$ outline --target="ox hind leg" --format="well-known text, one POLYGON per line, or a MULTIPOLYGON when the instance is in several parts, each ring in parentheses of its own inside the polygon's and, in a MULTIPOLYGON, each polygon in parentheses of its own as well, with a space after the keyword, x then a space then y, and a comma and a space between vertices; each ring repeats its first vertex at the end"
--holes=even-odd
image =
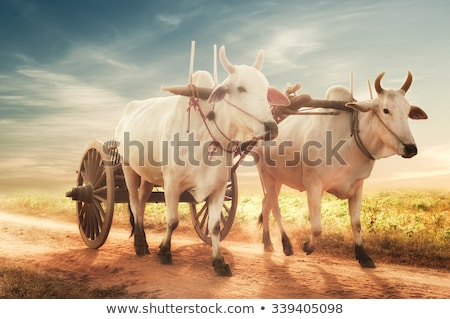
POLYGON ((349 210, 352 230, 354 236, 355 250, 355 256, 362 268, 374 268, 376 267, 372 259, 368 255, 365 251, 362 244, 361 229, 360 214, 362 202, 362 183, 356 191, 354 195, 348 199, 349 210))
POLYGON ((181 191, 178 191, 178 188, 171 186, 171 182, 166 183, 165 192, 166 214, 166 231, 162 241, 161 242, 159 248, 158 256, 161 264, 165 264, 167 265, 172 264, 171 241, 173 233, 178 226, 179 222, 179 215, 178 208, 181 191))
POLYGON ((144 218, 145 205, 152 191, 153 185, 141 179, 138 174, 133 171, 131 167, 125 165, 123 168, 125 179, 129 194, 130 221, 132 228, 132 236, 134 233, 134 246, 136 255, 142 256, 150 253, 146 239, 143 220, 144 218))
POLYGON ((303 251, 308 255, 312 253, 315 249, 317 244, 318 239, 322 233, 321 216, 321 201, 323 193, 322 187, 319 185, 314 185, 307 189, 307 197, 308 205, 310 216, 311 234, 309 239, 304 243, 303 247, 303 251))
POLYGON ((262 203, 262 210, 261 214, 259 218, 259 224, 262 224, 263 228, 263 236, 264 252, 273 252, 274 250, 270 235, 269 224, 269 216, 271 211, 272 211, 274 218, 277 223, 280 232, 284 255, 288 256, 293 255, 293 247, 283 225, 282 220, 281 213, 279 205, 279 197, 280 191, 282 184, 278 183, 274 179, 269 176, 265 176, 263 183, 264 193, 264 197, 262 203))

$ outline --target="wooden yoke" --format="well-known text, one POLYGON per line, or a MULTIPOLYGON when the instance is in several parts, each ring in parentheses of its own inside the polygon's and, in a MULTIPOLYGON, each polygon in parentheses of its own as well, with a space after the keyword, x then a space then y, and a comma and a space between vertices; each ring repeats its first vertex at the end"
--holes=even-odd
MULTIPOLYGON (((277 123, 281 122, 285 118, 290 115, 336 115, 340 113, 337 111, 352 111, 352 109, 346 106, 347 101, 314 99, 308 94, 303 94, 295 95, 295 92, 289 91, 286 92, 290 99, 290 105, 286 106, 271 106, 271 110, 274 118, 277 123), (332 109, 328 112, 311 112, 311 109, 319 108, 332 109)), ((184 86, 173 86, 169 87, 163 86, 160 90, 175 94, 190 97, 198 94, 199 99, 207 100, 212 92, 213 88, 197 87, 194 88, 191 84, 184 86)))
POLYGON ((337 115, 340 113, 337 111, 352 111, 352 109, 346 106, 347 101, 328 100, 314 99, 308 94, 299 94, 301 95, 290 96, 290 100, 291 102, 289 106, 271 106, 271 110, 274 118, 277 123, 281 122, 283 120, 290 115, 337 115), (321 108, 332 109, 328 112, 319 112, 315 111, 313 112, 311 111, 316 108, 321 108))

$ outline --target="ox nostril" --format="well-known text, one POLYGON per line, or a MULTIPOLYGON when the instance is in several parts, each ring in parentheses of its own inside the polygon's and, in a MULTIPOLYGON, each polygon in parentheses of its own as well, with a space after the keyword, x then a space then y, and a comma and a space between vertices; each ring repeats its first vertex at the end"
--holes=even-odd
POLYGON ((404 147, 405 154, 402 156, 405 158, 410 158, 416 155, 417 153, 417 148, 415 144, 405 144, 404 147))
POLYGON ((264 122, 264 126, 267 132, 264 138, 266 140, 270 140, 275 138, 278 134, 278 127, 276 123, 277 122, 264 122))

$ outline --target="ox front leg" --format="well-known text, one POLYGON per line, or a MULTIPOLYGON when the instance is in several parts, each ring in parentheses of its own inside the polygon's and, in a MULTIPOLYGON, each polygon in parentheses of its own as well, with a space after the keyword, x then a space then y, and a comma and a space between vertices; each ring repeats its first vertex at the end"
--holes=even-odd
POLYGON ((307 198, 310 215, 310 219, 311 231, 310 239, 305 242, 303 246, 303 251, 308 255, 312 253, 315 249, 318 239, 322 233, 321 216, 321 201, 323 192, 321 187, 314 187, 311 189, 307 190, 307 198))
POLYGON ((293 247, 287 234, 284 227, 282 220, 281 213, 278 200, 278 194, 277 192, 277 197, 275 202, 274 203, 273 214, 275 221, 276 221, 281 234, 281 239, 282 243, 283 251, 286 256, 290 256, 293 255, 293 247))
POLYGON ((210 233, 212 245, 212 262, 214 270, 218 276, 232 276, 231 268, 225 261, 220 249, 220 226, 221 212, 223 205, 223 201, 225 194, 226 187, 225 186, 218 191, 216 191, 209 196, 207 200, 209 214, 208 225, 208 229, 210 233))
POLYGON ((355 250, 355 256, 362 268, 376 268, 375 264, 363 247, 362 243, 361 230, 360 214, 362 203, 362 182, 353 196, 348 201, 352 232, 354 236, 355 250))
POLYGON ((167 265, 172 264, 171 244, 171 240, 174 230, 178 227, 179 221, 178 207, 179 201, 180 192, 175 191, 174 187, 168 186, 165 192, 167 214, 166 219, 167 226, 165 235, 159 247, 158 256, 161 264, 167 265))
POLYGON ((283 225, 279 203, 279 195, 282 184, 277 182, 269 175, 262 173, 263 178, 263 182, 265 193, 262 203, 262 212, 260 218, 259 223, 263 225, 263 236, 264 252, 273 252, 274 248, 271 240, 269 228, 269 216, 271 211, 272 211, 274 218, 277 223, 281 236, 282 245, 284 254, 287 256, 293 255, 293 247, 283 225))
POLYGON ((269 198, 270 196, 267 192, 264 196, 262 203, 262 211, 258 221, 261 226, 262 224, 263 231, 262 236, 262 240, 264 247, 264 251, 267 252, 274 252, 274 248, 271 239, 269 227, 269 217, 271 209, 270 200, 269 198))

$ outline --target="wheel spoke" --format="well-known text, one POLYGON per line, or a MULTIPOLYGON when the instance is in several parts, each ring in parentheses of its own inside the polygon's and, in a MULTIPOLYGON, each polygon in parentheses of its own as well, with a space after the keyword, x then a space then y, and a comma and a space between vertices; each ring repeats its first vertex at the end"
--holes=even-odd
POLYGON ((203 212, 204 214, 207 208, 207 206, 208 205, 204 204, 197 214, 195 216, 196 220, 197 219, 201 218, 199 217, 203 215, 203 212))
POLYGON ((227 219, 223 213, 221 215, 221 221, 223 225, 227 225, 226 224, 227 219))
POLYGON ((79 219, 81 227, 85 233, 86 229, 86 204, 83 203, 79 213, 79 219))
MULTIPOLYGON (((206 203, 204 207, 207 209, 203 209, 203 208, 201 209, 205 211, 205 213, 203 215, 201 220, 199 224, 200 228, 204 229, 205 223, 208 219, 208 214, 209 216, 208 212, 207 205, 206 203)), ((207 229, 207 226, 206 227, 207 229)))
POLYGON ((101 229, 102 228, 104 217, 105 219, 105 212, 103 208, 98 201, 94 199, 93 202, 94 205, 96 209, 98 214, 96 214, 97 222, 98 226, 99 225, 101 229))
POLYGON ((107 201, 106 198, 98 194, 97 195, 94 191, 93 198, 101 202, 105 202, 107 201))
POLYGON ((92 152, 93 151, 89 150, 84 160, 84 165, 86 174, 86 178, 85 182, 92 182, 91 180, 92 172, 91 166, 92 168, 92 152))
POLYGON ((102 165, 103 165, 99 154, 97 152, 96 155, 95 161, 93 164, 94 169, 93 170, 92 175, 93 173, 92 180, 92 184, 96 184, 101 176, 105 171, 102 165))
POLYGON ((206 214, 201 222, 201 229, 203 229, 203 233, 207 236, 209 235, 209 229, 207 221, 208 221, 207 215, 206 214))
POLYGON ((103 219, 104 213, 103 209, 99 203, 95 200, 93 200, 93 203, 95 208, 94 213, 94 221, 95 229, 94 227, 95 233, 95 239, 99 235, 102 228, 103 223, 103 219))
POLYGON ((231 209, 232 208, 228 207, 224 202, 223 206, 223 210, 224 208, 228 215, 230 213, 231 209))
POLYGON ((91 218, 91 225, 92 225, 90 238, 92 239, 90 240, 94 240, 98 231, 97 214, 97 212, 93 205, 91 205, 91 213, 92 211, 91 218))
POLYGON ((97 225, 96 218, 96 210, 95 210, 93 205, 91 203, 90 208, 90 229, 90 239, 93 240, 95 239, 95 235, 98 227, 97 225))
POLYGON ((102 196, 106 195, 108 189, 108 185, 107 187, 106 185, 96 189, 94 187, 93 194, 96 195, 102 196))
POLYGON ((232 186, 230 182, 227 186, 227 188, 225 194, 224 200, 227 201, 228 201, 232 200, 232 193, 233 195, 232 186))
POLYGON ((85 166, 83 165, 80 170, 80 174, 82 178, 83 183, 79 183, 81 184, 78 186, 84 185, 82 184, 86 183, 87 179, 88 179, 87 174, 85 168, 85 166))
POLYGON ((85 229, 84 227, 86 237, 89 238, 90 238, 91 226, 91 209, 90 204, 86 204, 85 224, 85 229))
MULTIPOLYGON (((101 170, 101 175, 94 181, 93 186, 94 189, 98 189, 100 185, 104 185, 106 184, 106 172, 105 170, 101 170)), ((103 186, 105 187, 107 186, 103 186)))
POLYGON ((97 152, 95 152, 92 150, 90 150, 89 155, 90 155, 89 166, 89 175, 90 181, 88 181, 92 183, 96 180, 95 179, 97 173, 98 163, 97 155, 98 156, 97 152))
POLYGON ((97 164, 97 162, 95 158, 95 152, 91 150, 90 149, 89 156, 89 177, 89 182, 92 183, 93 183, 95 177, 95 173, 97 164))

